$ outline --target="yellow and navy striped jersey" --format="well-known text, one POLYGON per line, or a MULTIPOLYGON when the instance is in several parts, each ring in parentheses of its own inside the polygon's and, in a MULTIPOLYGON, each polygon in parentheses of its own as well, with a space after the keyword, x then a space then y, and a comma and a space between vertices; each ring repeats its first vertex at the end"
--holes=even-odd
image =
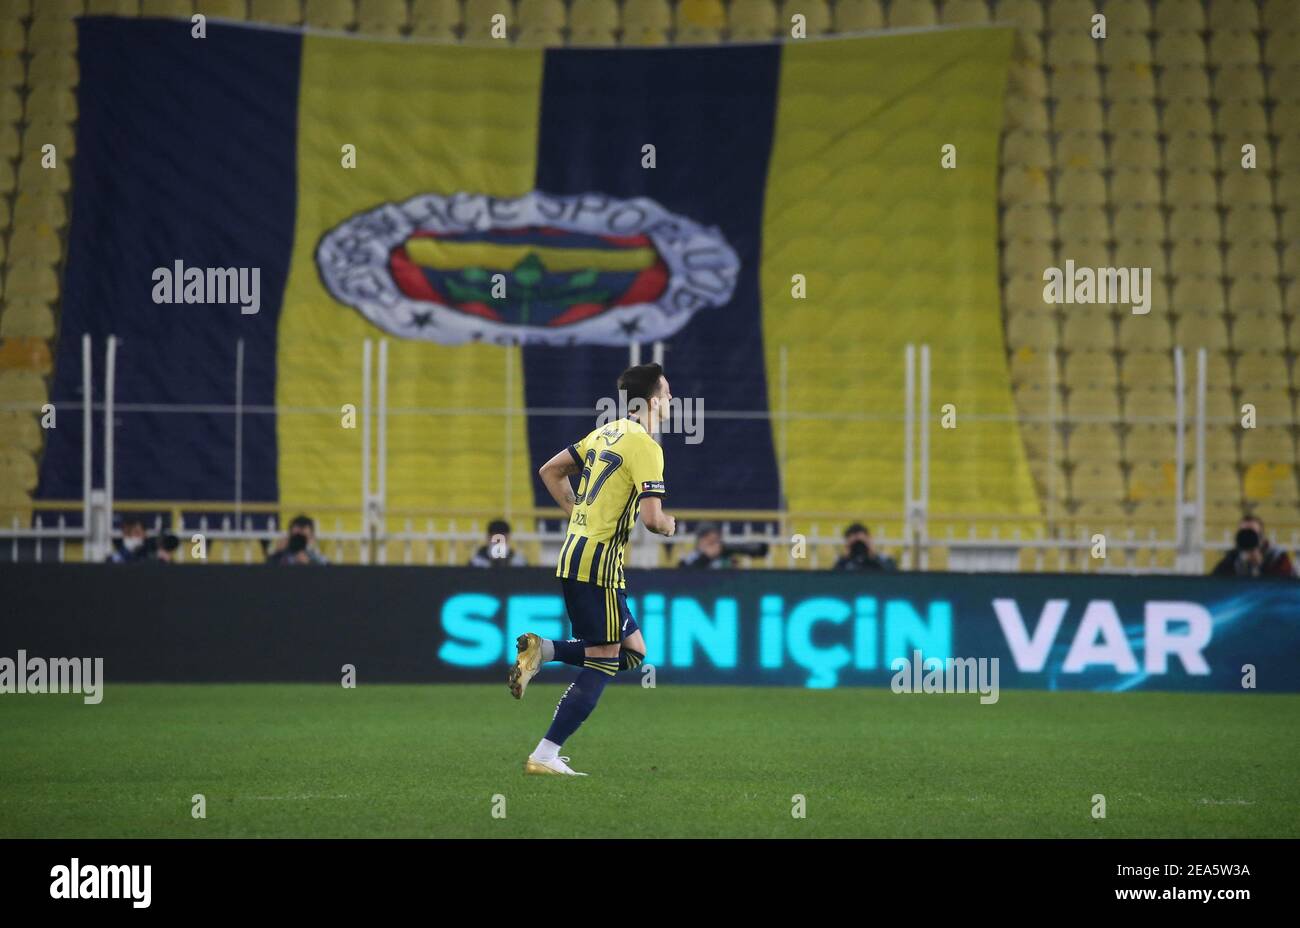
POLYGON ((662 448, 636 420, 624 418, 599 427, 567 449, 582 470, 556 572, 557 577, 574 579, 614 588, 625 588, 624 556, 630 532, 643 497, 665 495, 662 448))

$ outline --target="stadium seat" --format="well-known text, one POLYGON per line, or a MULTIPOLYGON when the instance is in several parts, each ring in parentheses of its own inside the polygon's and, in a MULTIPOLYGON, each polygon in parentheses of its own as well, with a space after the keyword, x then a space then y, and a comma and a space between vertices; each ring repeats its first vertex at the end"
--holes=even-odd
POLYGON ((1121 371, 1120 383, 1125 390, 1156 387, 1171 387, 1174 382, 1174 370, 1171 353, 1163 351, 1129 351, 1124 358, 1121 371))
POLYGON ((1253 277, 1278 278, 1280 271, 1277 250, 1273 244, 1268 242, 1229 242, 1225 262, 1225 269, 1228 277, 1253 277))
POLYGON ((87 0, 87 15, 113 15, 127 17, 139 16, 140 11, 140 0, 87 0))
POLYGON ((1190 242, 1217 243, 1221 237, 1220 220, 1217 208, 1201 206, 1183 206, 1175 205, 1169 213, 1169 235, 1171 240, 1178 242, 1190 242))
POLYGON ((1166 65, 1160 71, 1157 78, 1157 96, 1163 101, 1189 100, 1206 101, 1211 97, 1211 86, 1207 70, 1199 63, 1189 65, 1166 65))
MULTIPOLYGON (((394 36, 400 34, 408 25, 406 0, 357 0, 357 28, 359 32, 374 35, 394 36)), ((514 27, 512 3, 507 0, 500 0, 497 4, 498 11, 506 15, 509 26, 514 27)))
POLYGON ((1074 260, 1076 267, 1108 267, 1112 261, 1111 250, 1106 242, 1098 240, 1084 240, 1074 238, 1071 231, 1063 229, 1060 247, 1058 251, 1058 265, 1063 267, 1067 260, 1074 260))
POLYGON ((1291 0, 1264 0, 1262 23, 1266 28, 1281 30, 1300 30, 1300 8, 1291 0))
POLYGON ((1066 460, 1073 462, 1089 461, 1102 462, 1117 462, 1121 460, 1121 455, 1119 435, 1114 425, 1102 423, 1082 423, 1073 426, 1068 435, 1066 443, 1066 460))
POLYGON ((1009 277, 1026 276, 1041 281, 1041 276, 1044 268, 1053 266, 1055 259, 1055 252, 1049 240, 1018 240, 1009 242, 1002 248, 1002 266, 1004 275, 1009 277))
POLYGON ((1053 117, 1053 127, 1056 132, 1082 132, 1099 133, 1103 131, 1104 125, 1102 106, 1099 100, 1080 97, 1057 100, 1053 117))
POLYGON ((1013 61, 1008 68, 1007 86, 1008 106, 1016 97, 1039 101, 1048 96, 1048 82, 1043 68, 1038 63, 1013 61))
POLYGON ((1246 277, 1232 280, 1229 292, 1229 304, 1234 314, 1249 312, 1269 313, 1280 317, 1284 311, 1280 290, 1275 281, 1257 278, 1246 277))
POLYGON ((306 25, 322 29, 337 30, 348 30, 356 25, 356 8, 354 0, 306 0, 304 10, 304 21, 306 25))
POLYGON ((1038 0, 996 0, 994 11, 994 20, 999 23, 1006 24, 1014 24, 1025 30, 1033 32, 1041 31, 1045 26, 1045 21, 1042 8, 1038 0))
MULTIPOLYGON (((415 36, 451 39, 455 37, 462 24, 462 9, 459 0, 412 0, 410 15, 411 33, 415 36)), ((599 5, 600 0, 580 0, 574 7, 587 9, 599 5)), ((608 28, 612 32, 617 23, 617 9, 612 12, 613 20, 608 28)), ((605 0, 612 7, 612 0, 605 0)))
POLYGON ((1258 66, 1237 64, 1227 66, 1216 71, 1212 81, 1214 98, 1221 103, 1228 101, 1250 101, 1258 103, 1264 100, 1267 95, 1263 74, 1258 66))
MULTIPOLYGON (((1293 440, 1287 423, 1280 422, 1276 424, 1261 424, 1254 428, 1240 430, 1242 464, 1248 468, 1256 462, 1271 462, 1291 464, 1296 460, 1293 440)), ((1243 402, 1252 402, 1252 397, 1243 395, 1243 402)))
POLYGON ((563 0, 519 0, 516 13, 521 31, 558 31, 565 28, 568 11, 563 0))
POLYGON ((1154 21, 1157 31, 1179 31, 1198 32, 1204 30, 1206 26, 1204 11, 1201 0, 1157 0, 1154 21))
POLYGON ((0 310, 0 337, 49 339, 54 337, 56 330, 54 316, 47 301, 13 298, 7 300, 4 308, 0 310))
POLYGON ((937 21, 934 6, 929 0, 891 0, 888 12, 887 24, 891 28, 923 27, 936 25, 937 21))
MULTIPOLYGON (((1158 137, 1150 134, 1125 132, 1115 135, 1112 139, 1110 148, 1109 163, 1114 169, 1126 169, 1153 172, 1159 171, 1162 165, 1162 155, 1158 137)), ((1157 188, 1160 183, 1157 177, 1157 188)))
POLYGON ((282 25, 299 25, 302 21, 302 8, 298 0, 249 0, 249 17, 250 21, 282 25))
POLYGON ((1146 203, 1122 203, 1116 207, 1115 218, 1115 237, 1118 242, 1146 241, 1161 242, 1165 240, 1165 223, 1163 214, 1158 204, 1146 203))
POLYGON ((1046 173, 1040 169, 1009 167, 1002 171, 1001 180, 1001 200, 1006 204, 1049 204, 1051 200, 1051 191, 1046 173))
POLYGON ((1199 274, 1211 277, 1221 277, 1223 272, 1221 249, 1217 241, 1175 240, 1172 245, 1170 256, 1170 271, 1177 278, 1199 274))
POLYGON ((1133 464, 1147 464, 1174 459, 1176 452, 1176 435, 1174 430, 1167 425, 1152 423, 1138 423, 1127 426, 1125 430, 1123 460, 1133 464))
POLYGON ((1106 94, 1112 101, 1125 100, 1138 100, 1151 101, 1156 95, 1156 85, 1153 69, 1148 65, 1122 65, 1108 68, 1105 77, 1106 94))
POLYGON ((730 8, 729 24, 729 33, 731 41, 750 42, 769 41, 778 35, 778 12, 774 0, 755 0, 755 2, 741 5, 732 4, 730 8))
POLYGON ((1101 60, 1109 69, 1133 65, 1149 67, 1152 61, 1152 49, 1145 35, 1138 33, 1121 33, 1110 35, 1101 42, 1101 60))
POLYGON ((1150 8, 1146 0, 1106 0, 1102 9, 1107 19, 1108 34, 1131 32, 1145 33, 1152 29, 1152 21, 1150 8))
MULTIPOLYGON (((1051 241, 1055 236, 1054 225, 1051 212, 1047 206, 1039 204, 1021 204, 1007 209, 1003 215, 1000 229, 1004 240, 1035 240, 1040 239, 1051 241)), ((1101 218, 1104 224, 1105 218, 1104 211, 1101 218)))
POLYGON ((9 243, 8 260, 12 262, 26 262, 51 266, 58 264, 62 257, 62 243, 56 228, 43 223, 33 226, 15 224, 14 233, 9 243))
POLYGON ((1276 30, 1269 33, 1265 41, 1264 58, 1269 65, 1276 68, 1284 68, 1300 63, 1300 30, 1294 30, 1287 31, 1276 30))
POLYGON ((1254 34, 1249 32, 1216 31, 1211 36, 1209 43, 1209 61, 1212 66, 1221 68, 1231 66, 1260 64, 1260 53, 1259 44, 1254 34))
POLYGON ((193 3, 189 0, 140 0, 140 15, 144 17, 177 18, 188 19, 194 12, 193 3))
POLYGON ((1165 103, 1161 115, 1161 127, 1165 135, 1173 135, 1191 133, 1211 134, 1214 130, 1213 118, 1208 103, 1198 100, 1175 100, 1165 103))
POLYGON ((1067 308, 1064 318, 1062 333, 1062 344, 1072 351, 1110 351, 1114 349, 1114 327, 1105 307, 1084 307, 1072 306, 1067 308))
POLYGON ((1115 203, 1150 204, 1160 204, 1162 197, 1160 180, 1156 170, 1118 169, 1111 175, 1110 190, 1110 200, 1115 203))
MULTIPOLYGON (((1067 339, 1066 343, 1070 351, 1064 367, 1062 384, 1070 390, 1094 387, 1113 389, 1119 385, 1118 372, 1114 356, 1108 345, 1100 349, 1087 349, 1067 339)), ((1067 313, 1067 326, 1075 314, 1067 313)), ((1086 319, 1086 315, 1080 315, 1086 319)))
POLYGON ((622 23, 625 43, 631 38, 638 44, 653 44, 653 36, 662 36, 666 42, 668 30, 672 28, 673 12, 666 0, 625 0, 622 15, 622 23))
MULTIPOLYGON (((1268 175, 1260 170, 1248 170, 1237 167, 1223 176, 1220 186, 1220 190, 1222 202, 1236 207, 1255 206, 1268 207, 1274 202, 1268 175)), ((1283 199, 1286 189, 1287 175, 1283 175, 1279 180, 1279 199, 1283 199)))
POLYGON ((1127 100, 1125 101, 1113 101, 1108 108, 1106 115, 1107 130, 1113 134, 1119 134, 1125 132, 1136 132, 1156 135, 1159 130, 1156 108, 1149 100, 1127 100))
POLYGON ((1059 224, 1062 240, 1079 241, 1094 241, 1105 242, 1111 239, 1110 225, 1105 209, 1097 205, 1072 205, 1062 207, 1059 224))
POLYGON ((988 6, 984 0, 945 0, 940 15, 940 22, 944 25, 980 24, 989 22, 990 18, 988 6))
POLYGON ((834 32, 840 33, 879 29, 884 27, 884 15, 878 0, 838 0, 833 9, 834 32))
POLYGON ((1157 35, 1154 47, 1153 59, 1156 64, 1168 67, 1183 65, 1205 67, 1207 61, 1204 43, 1198 34, 1190 32, 1166 32, 1157 35))
POLYGON ((1015 128, 1045 132, 1049 130, 1049 125, 1046 106, 1043 100, 1035 98, 1017 96, 1006 99, 1005 120, 1005 127, 1011 130, 1015 128))
POLYGON ((1124 488, 1123 477, 1118 464, 1118 451, 1110 463, 1089 462, 1079 466, 1071 473, 1070 486, 1072 499, 1079 501, 1090 501, 1105 500, 1117 503, 1124 497, 1124 488))
POLYGON ((1008 345, 1012 350, 1023 348, 1042 348, 1056 344, 1056 319, 1050 311, 1040 312, 1019 312, 1008 315, 1006 336, 1008 345))
POLYGON ((1224 236, 1227 241, 1239 243, 1248 242, 1275 242, 1278 237, 1276 218, 1271 206, 1247 205, 1228 209, 1224 225, 1224 236))
POLYGON ((1061 206, 1076 205, 1091 205, 1104 206, 1107 201, 1107 189, 1104 175, 1098 170, 1066 169, 1058 173, 1056 181, 1056 200, 1061 206))
POLYGON ((1003 164, 1016 165, 1047 169, 1051 167, 1053 160, 1049 136, 1045 133, 1012 130, 1003 137, 1003 164))
POLYGON ((1242 352, 1264 348, 1270 346, 1282 346, 1286 344, 1285 329, 1282 318, 1279 314, 1267 312, 1247 311, 1234 316, 1232 328, 1232 339, 1235 350, 1242 352))
POLYGON ((1218 168, 1218 158, 1213 140, 1209 135, 1202 133, 1183 133, 1171 136, 1165 139, 1163 162, 1166 170, 1192 170, 1211 172, 1218 168))
POLYGON ((1078 32, 1060 32, 1052 33, 1046 43, 1045 58, 1048 63, 1054 66, 1077 64, 1095 65, 1098 61, 1096 40, 1092 39, 1087 31, 1078 32))
POLYGON ((1223 285, 1218 278, 1206 276, 1196 273, 1182 276, 1175 280, 1173 295, 1173 310, 1180 313, 1194 311, 1207 312, 1218 315, 1225 315, 1227 308, 1223 285))
POLYGON ((76 58, 72 55, 60 52, 43 52, 34 56, 29 65, 28 80, 32 87, 44 90, 62 91, 75 87, 78 82, 78 67, 76 58))
POLYGON ((1167 202, 1185 205, 1197 205, 1211 207, 1217 206, 1218 194, 1213 176, 1208 170, 1190 169, 1171 167, 1167 164, 1165 192, 1167 202))
POLYGON ((1107 165, 1105 144, 1099 129, 1094 132, 1064 132, 1057 138, 1056 163, 1060 168, 1076 168, 1103 171, 1107 165))
POLYGON ((1190 350, 1205 348, 1212 350, 1225 350, 1230 348, 1226 324, 1221 315, 1193 310, 1180 313, 1175 323, 1174 336, 1174 343, 1190 350))
POLYGON ((31 53, 62 51, 70 54, 75 51, 77 34, 75 23, 69 20, 45 20, 33 22, 29 28, 27 39, 27 48, 31 53))
POLYGON ((1054 68, 1051 75, 1049 96, 1056 100, 1082 98, 1098 102, 1103 98, 1101 77, 1098 68, 1087 64, 1072 64, 1054 68))
POLYGON ((1097 5, 1090 0, 1046 0, 1047 14, 1046 22, 1049 29, 1056 31, 1088 31, 1091 27, 1091 18, 1098 10, 1097 5))
POLYGON ((1139 350, 1159 352, 1170 350, 1172 343, 1172 337, 1167 314, 1154 312, 1143 315, 1135 315, 1131 313, 1122 313, 1119 318, 1119 332, 1117 342, 1119 349, 1127 351, 1135 351, 1139 350))

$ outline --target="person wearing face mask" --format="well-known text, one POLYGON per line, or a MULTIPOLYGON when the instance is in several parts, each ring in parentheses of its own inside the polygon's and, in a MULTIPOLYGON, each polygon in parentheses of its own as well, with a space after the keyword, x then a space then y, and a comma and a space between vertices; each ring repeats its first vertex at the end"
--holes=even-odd
POLYGON ((143 518, 129 514, 122 517, 121 528, 121 537, 113 541, 113 549, 106 561, 112 563, 141 563, 149 561, 153 557, 155 545, 147 536, 143 518))

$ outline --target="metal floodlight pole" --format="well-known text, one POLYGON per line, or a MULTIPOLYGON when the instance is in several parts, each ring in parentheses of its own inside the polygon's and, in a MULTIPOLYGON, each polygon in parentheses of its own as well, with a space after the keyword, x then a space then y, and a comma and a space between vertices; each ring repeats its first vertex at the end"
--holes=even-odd
POLYGON ((1174 347, 1174 357, 1176 400, 1176 446, 1175 450, 1176 470, 1175 541, 1179 556, 1186 562, 1190 540, 1186 531, 1187 507, 1185 488, 1185 479, 1186 455, 1185 451, 1186 413, 1185 392, 1186 388, 1185 357, 1182 346, 1174 347))
POLYGON ((917 566, 924 570, 928 565, 928 519, 930 451, 929 434, 931 371, 929 344, 922 344, 920 351, 920 386, 921 394, 918 414, 920 437, 920 485, 917 534, 917 566))
POLYGON ((235 383, 235 453, 234 470, 235 476, 234 499, 236 518, 240 515, 242 507, 242 456, 243 434, 243 386, 245 351, 244 338, 237 339, 235 383))
POLYGON ((372 356, 373 345, 371 339, 365 339, 363 343, 362 362, 362 411, 361 462, 361 482, 362 486, 361 505, 361 529, 363 550, 365 545, 365 537, 369 535, 370 520, 369 516, 370 502, 370 420, 371 402, 372 356))
POLYGON ((381 542, 386 535, 387 414, 388 410, 387 388, 388 376, 388 339, 380 339, 378 347, 377 468, 375 505, 373 514, 376 519, 375 531, 378 544, 377 558, 379 563, 386 563, 386 545, 381 542))
POLYGON ((114 426, 115 382, 116 359, 118 340, 116 336, 110 335, 107 339, 106 348, 104 426, 105 433, 104 480, 106 535, 111 540, 111 527, 114 499, 114 426))
POLYGON ((904 360, 905 364, 904 467, 904 554, 911 542, 913 525, 913 456, 913 433, 915 413, 915 347, 910 343, 905 346, 904 360))
POLYGON ((1197 566, 1197 574, 1203 571, 1203 550, 1205 542, 1205 527, 1206 507, 1205 503, 1206 463, 1205 455, 1207 399, 1206 395, 1208 362, 1206 349, 1202 347, 1197 352, 1197 404, 1196 447, 1197 469, 1197 495, 1198 503, 1196 515, 1195 550, 1198 557, 1197 566))

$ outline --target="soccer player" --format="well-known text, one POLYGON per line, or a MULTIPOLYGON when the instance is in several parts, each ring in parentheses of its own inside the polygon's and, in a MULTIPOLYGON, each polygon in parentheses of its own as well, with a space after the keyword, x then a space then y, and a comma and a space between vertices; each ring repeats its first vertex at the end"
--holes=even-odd
POLYGON ((512 695, 519 700, 543 663, 556 660, 581 668, 576 678, 560 698, 549 730, 525 763, 525 773, 579 776, 558 753, 565 741, 590 716, 607 682, 621 669, 634 669, 644 661, 645 642, 625 600, 624 555, 631 528, 638 515, 650 531, 666 536, 675 534, 676 519, 663 511, 663 452, 653 436, 669 418, 670 389, 659 363, 631 366, 619 376, 617 387, 626 397, 629 416, 599 427, 546 462, 538 472, 551 495, 570 517, 557 567, 573 637, 569 640, 548 640, 530 632, 517 638, 518 657, 507 678, 512 695), (569 477, 581 474, 576 494, 569 477))

